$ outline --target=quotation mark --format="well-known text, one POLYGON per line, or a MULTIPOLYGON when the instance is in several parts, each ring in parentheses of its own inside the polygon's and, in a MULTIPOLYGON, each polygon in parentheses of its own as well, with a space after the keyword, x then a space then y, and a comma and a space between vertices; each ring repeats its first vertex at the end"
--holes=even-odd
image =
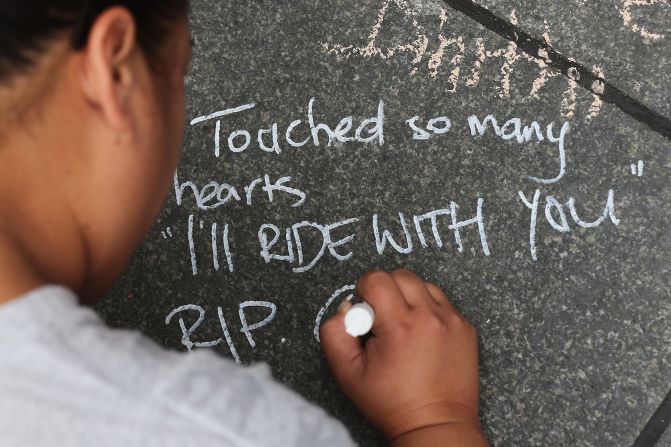
POLYGON ((173 236, 172 232, 170 227, 167 227, 163 232, 162 230, 161 234, 164 239, 172 238, 173 236))
POLYGON ((631 166, 631 174, 640 177, 643 175, 643 170, 644 164, 642 160, 639 160, 638 163, 632 163, 631 166))

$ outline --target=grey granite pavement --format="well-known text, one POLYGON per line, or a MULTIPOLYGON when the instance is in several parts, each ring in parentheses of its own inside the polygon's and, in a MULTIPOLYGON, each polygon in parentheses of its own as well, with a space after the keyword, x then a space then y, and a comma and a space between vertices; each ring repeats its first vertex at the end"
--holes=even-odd
MULTIPOLYGON (((197 48, 187 84, 189 121, 204 116, 187 129, 183 159, 159 221, 142 245, 124 277, 98 308, 109 324, 140 329, 165 346, 184 350, 177 320, 165 325, 166 316, 182 304, 202 306, 206 320, 193 332, 192 341, 217 340, 223 336, 217 312, 220 306, 241 362, 267 361, 278 379, 345 421, 363 447, 385 443, 336 389, 313 335, 316 317, 329 298, 368 269, 406 266, 444 287, 458 308, 478 327, 481 339, 482 413, 487 434, 493 446, 630 446, 671 385, 671 231, 670 141, 514 48, 509 42, 437 1, 386 0, 202 1, 193 4, 192 25, 197 48), (276 305, 276 318, 251 334, 255 348, 241 331, 240 302, 265 301, 276 305), (308 110, 312 98, 312 125, 326 124, 333 130, 342 119, 345 141, 328 145, 326 131, 320 131, 316 147, 309 125, 308 110), (472 135, 469 116, 483 120, 491 114, 502 128, 497 136, 490 122, 483 135, 472 135), (331 251, 324 243, 326 226, 337 223, 328 233, 331 243, 356 235, 331 251), (208 119, 208 114, 246 105, 248 109, 208 119), (299 121, 290 136, 302 147, 292 147, 285 137, 290 123, 299 121), (272 124, 277 123, 278 151, 273 151, 272 124), (258 129, 270 129, 261 135, 268 152, 258 146, 258 129), (531 129, 525 142, 523 128, 538 122, 538 133, 531 129), (395 240, 380 247, 385 228, 395 240), (259 237, 269 245, 265 262, 259 237), (530 210, 538 197, 535 222, 530 210), (563 144, 556 141, 565 122, 563 144), (435 233, 428 213, 435 211, 435 233), (404 219, 410 248, 400 221, 404 219), (353 130, 344 132, 350 117, 353 130)), ((608 79, 668 116, 669 45, 636 41, 636 34, 614 25, 620 0, 571 8, 563 3, 530 2, 519 8, 519 26, 535 33, 543 30, 544 16, 559 49, 587 64, 603 64, 608 79), (638 67, 640 87, 629 81, 627 64, 638 67), (605 40, 602 27, 608 27, 613 38, 605 40)), ((248 325, 266 319, 268 307, 243 306, 248 325)), ((651 24, 667 18, 665 5, 649 6, 651 24)), ((506 2, 484 3, 503 16, 513 5, 506 2)), ((212 350, 231 357, 231 348, 222 342, 212 350)), ((199 314, 185 311, 179 314, 190 326, 199 314)))
POLYGON ((671 3, 667 0, 652 0, 644 2, 631 0, 569 0, 562 2, 547 0, 478 0, 478 3, 500 16, 517 22, 519 27, 532 34, 545 39, 556 49, 598 72, 607 80, 631 96, 638 99, 667 117, 671 115, 671 102, 667 87, 671 82, 671 3))
POLYGON ((657 444, 658 447, 667 447, 671 446, 671 430, 667 429, 664 433, 660 439, 657 444))

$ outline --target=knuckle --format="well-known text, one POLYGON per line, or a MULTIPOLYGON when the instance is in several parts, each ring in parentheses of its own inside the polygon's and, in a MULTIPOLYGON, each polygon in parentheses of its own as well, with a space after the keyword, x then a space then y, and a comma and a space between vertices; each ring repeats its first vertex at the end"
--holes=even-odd
POLYGON ((455 327, 456 328, 460 328, 468 324, 464 318, 462 316, 455 312, 450 312, 447 317, 448 324, 455 327))
POLYGON ((411 319, 409 318, 401 318, 397 323, 396 328, 399 334, 403 335, 412 333, 414 329, 415 325, 411 319))
POLYGON ((405 268, 398 268, 396 269, 395 269, 391 272, 392 276, 400 276, 409 274, 413 274, 411 271, 405 268))
POLYGON ((477 335, 477 331, 474 325, 467 320, 462 316, 455 313, 450 316, 449 325, 455 328, 464 332, 469 335, 475 336, 477 335))
POLYGON ((426 282, 426 284, 427 288, 437 295, 447 297, 445 293, 442 288, 440 288, 437 284, 430 282, 426 282))
POLYGON ((359 279, 357 285, 361 287, 362 286, 366 287, 378 284, 384 281, 387 277, 387 273, 383 271, 378 270, 375 270, 364 273, 359 279))
POLYGON ((389 290, 389 284, 383 281, 375 281, 377 282, 372 282, 366 287, 365 294, 365 298, 377 298, 381 299, 385 297, 389 290))
POLYGON ((423 333, 433 335, 442 333, 446 330, 447 326, 440 317, 430 310, 423 309, 419 310, 413 311, 412 326, 417 330, 423 333))
POLYGON ((445 326, 441 320, 437 317, 433 316, 428 316, 430 317, 425 318, 424 327, 433 333, 440 332, 444 332, 445 326))
POLYGON ((408 282, 417 281, 419 278, 415 273, 409 270, 402 268, 393 271, 391 274, 395 281, 400 282, 408 282))

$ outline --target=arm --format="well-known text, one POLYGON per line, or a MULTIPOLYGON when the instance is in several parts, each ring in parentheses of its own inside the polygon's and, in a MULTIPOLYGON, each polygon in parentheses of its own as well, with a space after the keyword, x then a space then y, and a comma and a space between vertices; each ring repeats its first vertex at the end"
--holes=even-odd
POLYGON ((394 447, 424 446, 485 447, 487 443, 481 430, 478 412, 479 404, 479 387, 477 337, 474 327, 462 317, 450 303, 447 297, 437 286, 425 282, 408 270, 398 270, 391 273, 375 272, 364 275, 357 284, 357 293, 374 308, 376 315, 371 337, 363 344, 360 339, 349 336, 344 329, 344 316, 349 306, 345 302, 334 317, 322 325, 321 338, 324 351, 337 381, 343 390, 370 422, 379 428, 394 447))

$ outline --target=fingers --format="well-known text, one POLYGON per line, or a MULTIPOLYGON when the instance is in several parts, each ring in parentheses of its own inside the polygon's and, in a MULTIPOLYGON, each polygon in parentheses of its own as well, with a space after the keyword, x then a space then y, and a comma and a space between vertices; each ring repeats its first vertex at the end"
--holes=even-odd
POLYGON ((396 321, 405 313, 409 310, 408 303, 404 298, 403 294, 390 274, 379 271, 375 271, 364 274, 357 283, 356 294, 370 304, 373 308, 376 314, 375 323, 373 328, 374 332, 386 324, 392 324, 396 321))
POLYGON ((345 300, 340 306, 335 316, 334 316, 322 324, 320 330, 320 338, 323 351, 336 379, 341 383, 350 383, 353 377, 360 373, 363 366, 363 346, 359 338, 351 336, 345 332, 344 318, 346 313, 351 307, 351 303, 345 300))
POLYGON ((429 292, 425 283, 424 280, 414 273, 405 269, 397 269, 390 273, 392 277, 401 291, 407 303, 412 307, 424 307, 428 306, 433 307, 437 305, 437 302, 429 292))
POLYGON ((464 324, 471 326, 470 324, 452 304, 446 294, 437 285, 430 283, 426 283, 427 288, 434 299, 440 303, 441 313, 445 322, 450 325, 459 324, 464 324))
POLYGON ((442 289, 433 283, 427 282, 425 284, 430 294, 435 302, 440 305, 450 304, 449 299, 442 289))
POLYGON ((413 308, 430 310, 446 322, 465 320, 450 302, 447 296, 439 287, 434 284, 426 282, 414 273, 404 269, 398 269, 389 273, 378 271, 368 273, 362 276, 357 285, 357 294, 371 305, 375 311, 376 315, 373 332, 379 335, 387 326, 391 327, 413 308))

